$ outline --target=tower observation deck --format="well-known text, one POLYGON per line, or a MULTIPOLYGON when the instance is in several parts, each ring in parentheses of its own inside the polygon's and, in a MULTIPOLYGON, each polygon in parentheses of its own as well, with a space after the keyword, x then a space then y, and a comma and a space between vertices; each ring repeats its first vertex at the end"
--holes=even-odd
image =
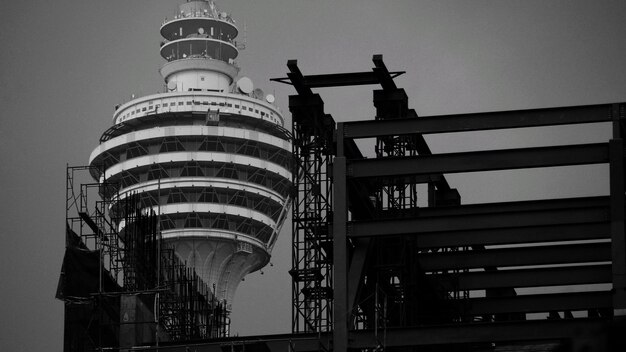
MULTIPOLYGON (((281 113, 274 104, 274 97, 254 88, 247 77, 238 77, 239 69, 234 63, 240 51, 236 41, 238 30, 234 20, 227 13, 218 11, 213 1, 204 0, 181 3, 175 17, 164 22, 160 28, 162 39, 160 54, 167 61, 159 70, 165 81, 166 92, 137 98, 117 107, 113 117, 113 127, 104 132, 90 158, 90 165, 99 167, 91 174, 96 180, 118 184, 116 192, 107 194, 114 207, 132 194, 137 194, 145 211, 152 209, 158 214, 162 241, 173 245, 178 256, 215 290, 214 294, 230 308, 237 286, 246 274, 260 269, 269 262, 271 251, 288 211, 291 182, 291 146, 281 113)), ((121 233, 127 224, 119 223, 121 233)))

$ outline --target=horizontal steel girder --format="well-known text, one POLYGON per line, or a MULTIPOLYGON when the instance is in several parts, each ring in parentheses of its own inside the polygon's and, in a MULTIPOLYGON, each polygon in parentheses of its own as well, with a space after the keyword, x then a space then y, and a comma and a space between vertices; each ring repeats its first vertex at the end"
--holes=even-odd
POLYGON ((347 172, 349 178, 381 177, 404 177, 412 175, 439 174, 531 168, 606 163, 609 161, 607 143, 577 145, 500 150, 438 154, 419 156, 354 160, 349 161, 347 172))
MULTIPOLYGON (((303 83, 306 87, 313 88, 330 87, 349 86, 379 84, 380 79, 376 72, 353 72, 351 73, 325 74, 303 76, 303 83)), ((393 78, 405 72, 403 71, 399 72, 390 72, 393 78)))
MULTIPOLYGON (((392 329, 385 329, 385 347, 456 344, 469 343, 517 341, 530 341, 574 338, 586 333, 595 334, 605 328, 607 322, 595 320, 558 320, 554 321, 529 321, 505 323, 479 324, 468 324, 449 326, 417 327, 392 329)), ((350 342, 349 347, 356 349, 374 348, 380 344, 373 331, 352 331, 349 336, 350 342)))
POLYGON ((446 252, 439 252, 422 253, 417 256, 422 269, 427 272, 491 267, 496 268, 515 266, 546 265, 598 262, 611 262, 611 245, 608 241, 603 243, 594 243, 559 245, 503 248, 446 252))
POLYGON ((329 346, 330 333, 323 333, 321 334, 296 334, 264 335, 221 338, 203 342, 199 341, 187 341, 180 343, 168 343, 159 347, 147 348, 142 348, 142 351, 177 352, 186 352, 190 351, 199 352, 249 351, 282 352, 288 351, 297 352, 316 352, 320 350, 320 347, 329 346))
POLYGON ((311 94, 311 88, 350 86, 380 84, 385 89, 396 89, 393 79, 405 73, 405 71, 401 71, 389 72, 384 63, 381 55, 374 55, 372 60, 375 66, 370 72, 361 72, 341 73, 310 75, 304 76, 298 67, 296 60, 289 60, 287 66, 290 71, 287 78, 273 78, 269 80, 282 83, 291 84, 296 88, 298 94, 303 95, 311 94))
POLYGON ((505 297, 473 298, 460 302, 466 310, 462 313, 465 315, 478 315, 508 313, 530 313, 556 311, 567 311, 612 308, 612 295, 610 291, 598 291, 596 292, 584 292, 528 295, 520 295, 509 297, 505 297))
MULTIPOLYGON (((562 200, 557 202, 545 201, 498 203, 462 206, 420 211, 419 216, 415 218, 382 220, 353 221, 348 224, 348 237, 361 237, 403 235, 416 235, 436 233, 456 233, 459 237, 463 231, 470 231, 495 230, 483 236, 497 236, 496 229, 503 229, 503 234, 510 230, 509 237, 513 235, 516 230, 528 227, 540 227, 545 229, 551 226, 600 224, 607 223, 609 219, 608 198, 594 197, 562 200)), ((483 244, 490 239, 478 237, 474 240, 468 237, 465 241, 469 244, 483 244)), ((536 233, 527 241, 517 240, 516 243, 537 241, 540 233, 536 233)), ((556 235, 562 237, 567 237, 567 233, 556 235)), ((591 234, 598 238, 604 236, 591 234)), ((601 226, 596 231, 605 229, 601 226)), ((577 236, 585 237, 584 233, 577 236)), ((547 237, 544 241, 551 240, 547 237)))
POLYGON ((557 225, 501 228, 487 229, 421 233, 417 244, 420 249, 479 245, 486 246, 492 245, 511 244, 538 242, 549 242, 583 240, 610 239, 610 223, 606 222, 604 223, 598 223, 563 225, 557 225))
MULTIPOLYGON (((390 328, 385 330, 385 347, 418 346, 492 342, 525 341, 534 342, 544 340, 574 339, 580 336, 596 336, 600 333, 607 330, 611 323, 606 321, 595 319, 577 319, 573 320, 552 320, 485 323, 398 328, 390 328)), ((192 351, 201 352, 221 352, 235 350, 262 350, 270 352, 316 352, 320 350, 328 350, 331 344, 330 333, 319 334, 300 334, 266 335, 224 338, 201 342, 167 343, 158 347, 146 347, 141 350, 147 351, 178 352, 192 351)), ((369 330, 349 331, 349 348, 359 349, 374 348, 381 344, 374 331, 369 330)))
POLYGON ((344 137, 348 139, 353 138, 364 138, 393 135, 444 133, 514 128, 533 127, 555 125, 587 123, 606 122, 611 120, 611 115, 614 104, 604 104, 602 105, 595 105, 542 109, 494 112, 451 115, 432 116, 415 118, 380 120, 368 120, 349 122, 344 123, 344 137))
POLYGON ((523 201, 517 201, 494 203, 489 203, 467 204, 455 206, 424 208, 420 208, 420 216, 439 216, 462 215, 487 214, 547 210, 570 209, 585 208, 583 209, 600 208, 608 208, 610 205, 610 200, 608 196, 594 196, 592 197, 580 197, 572 198, 550 199, 523 201))
POLYGON ((612 283, 611 264, 600 264, 602 265, 584 266, 574 266, 551 268, 543 268, 508 270, 490 271, 482 271, 450 274, 428 275, 429 279, 435 281, 443 288, 449 291, 460 290, 476 290, 496 288, 510 288, 533 287, 612 283))

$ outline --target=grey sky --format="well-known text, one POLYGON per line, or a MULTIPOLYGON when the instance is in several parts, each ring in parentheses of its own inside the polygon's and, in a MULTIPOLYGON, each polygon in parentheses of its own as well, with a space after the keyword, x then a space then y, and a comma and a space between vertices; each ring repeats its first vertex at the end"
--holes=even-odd
MULTIPOLYGON (((285 76, 287 59, 297 59, 304 74, 370 70, 372 54, 382 53, 389 70, 407 70, 396 82, 407 90, 411 106, 421 115, 433 115, 626 101, 626 1, 486 1, 256 0, 220 0, 217 6, 231 13, 242 29, 246 23, 247 48, 239 57, 243 72, 267 92, 275 92, 279 105, 287 112, 287 95, 293 93, 291 87, 270 83, 268 78, 285 76)), ((101 133, 110 126, 113 107, 135 95, 155 93, 161 89, 158 27, 166 16, 171 18, 180 0, 56 0, 2 1, 0 5, 1 64, 0 69, 0 181, 3 186, 1 203, 0 292, 0 351, 62 350, 62 302, 53 299, 63 254, 65 165, 85 164, 101 133)), ((594 181, 607 177, 603 166, 527 171, 524 179, 506 172, 450 178, 466 202, 598 194, 607 190, 594 181)), ((240 286, 234 303, 233 332, 241 335, 288 332, 290 328, 289 224, 274 251, 273 266, 249 276, 240 286)), ((579 128, 555 128, 540 132, 534 130, 428 138, 434 152, 522 146, 533 144, 592 142, 609 133, 605 126, 579 128)), ((327 110, 338 121, 373 118, 371 87, 355 89, 329 89, 322 91, 327 110)))

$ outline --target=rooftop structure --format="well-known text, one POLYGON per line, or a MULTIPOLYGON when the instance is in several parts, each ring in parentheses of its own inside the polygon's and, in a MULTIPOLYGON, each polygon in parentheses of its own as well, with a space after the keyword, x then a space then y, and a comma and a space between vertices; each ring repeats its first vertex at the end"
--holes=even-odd
MULTIPOLYGON (((238 77, 239 69, 234 63, 240 51, 235 40, 239 32, 234 20, 227 13, 218 11, 213 1, 183 2, 173 19, 167 20, 160 26, 161 42, 160 54, 167 62, 159 69, 166 86, 166 92, 137 98, 117 107, 113 117, 114 126, 105 131, 90 158, 92 176, 99 181, 118 185, 116 191, 108 195, 113 211, 127 197, 137 193, 144 212, 152 211, 157 214, 161 238, 165 244, 173 246, 178 257, 197 272, 204 282, 213 288, 215 296, 230 309, 237 286, 248 273, 261 269, 269 262, 271 251, 287 213, 289 203, 291 146, 281 113, 275 105, 273 96, 255 88, 248 77, 238 77)), ((128 224, 122 221, 117 225, 121 233, 128 224)))

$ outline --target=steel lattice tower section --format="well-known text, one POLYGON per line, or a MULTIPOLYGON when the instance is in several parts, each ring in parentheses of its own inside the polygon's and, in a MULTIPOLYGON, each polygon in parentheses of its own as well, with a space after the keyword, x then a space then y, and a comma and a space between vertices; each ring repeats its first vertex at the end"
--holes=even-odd
POLYGON ((159 29, 163 39, 159 53, 167 61, 159 71, 165 81, 166 92, 137 98, 117 107, 113 117, 114 126, 105 132, 90 159, 90 165, 98 166, 92 174, 94 178, 120 184, 119 195, 112 199, 113 207, 131 194, 138 194, 144 211, 151 209, 158 214, 162 241, 175 247, 176 254, 210 286, 220 301, 226 303, 229 310, 237 286, 248 273, 260 269, 269 262, 271 251, 289 208, 291 183, 291 145, 288 132, 283 127, 283 115, 273 103, 274 97, 252 87, 251 81, 245 77, 237 79, 239 68, 234 64, 239 51, 236 41, 238 30, 234 20, 226 12, 220 12, 211 0, 185 2, 180 5, 173 19, 166 20, 159 29))
POLYGON ((332 239, 328 229, 332 221, 332 196, 331 163, 334 153, 333 132, 336 126, 332 116, 324 114, 322 98, 308 88, 296 85, 303 79, 295 61, 290 61, 288 65, 292 71, 290 76, 301 96, 291 96, 289 101, 293 124, 293 151, 295 163, 293 176, 294 194, 292 213, 293 224, 292 235, 292 269, 290 273, 292 277, 292 332, 323 332, 332 330, 333 279, 332 274, 332 239))

